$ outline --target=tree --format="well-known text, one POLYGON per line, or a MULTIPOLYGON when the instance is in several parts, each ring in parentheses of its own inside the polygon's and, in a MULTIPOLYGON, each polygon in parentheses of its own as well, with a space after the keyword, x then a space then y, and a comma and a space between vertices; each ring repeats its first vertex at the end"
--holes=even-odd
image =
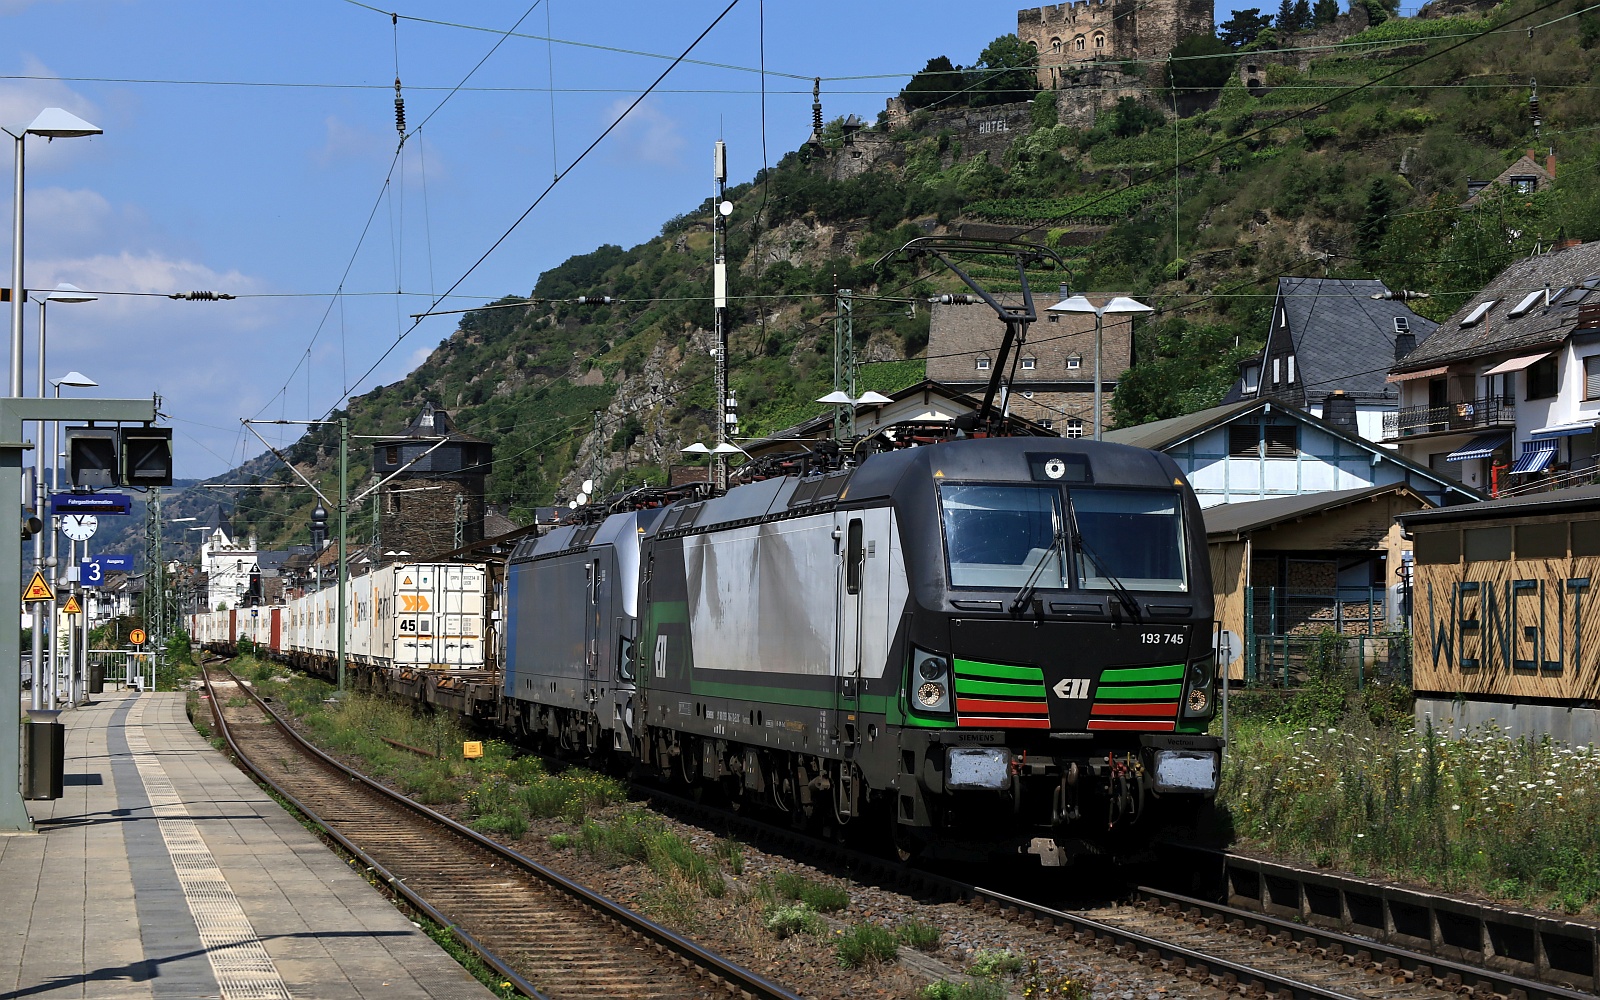
MULTIPOLYGON (((1259 7, 1235 11, 1230 18, 1219 25, 1218 32, 1221 39, 1229 48, 1238 49, 1250 44, 1264 31, 1271 27, 1273 20, 1271 16, 1262 14, 1259 7)), ((1318 0, 1334 4, 1337 11, 1337 0, 1318 0)))
POLYGON ((1172 59, 1169 63, 1168 86, 1179 91, 1214 90, 1223 86, 1232 74, 1235 56, 1231 48, 1214 35, 1193 35, 1179 42, 1172 51, 1172 59))
POLYGON ((1294 11, 1294 18, 1297 30, 1306 30, 1312 27, 1314 23, 1312 11, 1309 0, 1295 0, 1294 11))
POLYGON ((960 67, 952 65, 947 57, 939 56, 930 59, 923 70, 916 74, 898 96, 905 102, 908 111, 948 102, 964 88, 963 74, 960 67))
POLYGON ((1322 27, 1332 23, 1338 17, 1340 12, 1338 0, 1316 0, 1312 9, 1314 26, 1322 27))
POLYGON ((1366 195, 1366 206, 1361 220, 1357 227, 1356 242, 1358 256, 1364 261, 1369 261, 1377 254, 1388 232, 1391 215, 1395 206, 1392 189, 1383 176, 1375 176, 1369 184, 1366 195))
POLYGON ((1033 47, 1023 43, 1014 33, 997 37, 981 52, 978 63, 968 73, 970 105, 976 107, 1025 101, 1032 98, 1037 91, 1037 52, 1033 47))
POLYGON ((1297 31, 1301 28, 1296 19, 1294 10, 1295 4, 1294 0, 1281 0, 1280 7, 1275 19, 1274 25, 1281 35, 1297 31))

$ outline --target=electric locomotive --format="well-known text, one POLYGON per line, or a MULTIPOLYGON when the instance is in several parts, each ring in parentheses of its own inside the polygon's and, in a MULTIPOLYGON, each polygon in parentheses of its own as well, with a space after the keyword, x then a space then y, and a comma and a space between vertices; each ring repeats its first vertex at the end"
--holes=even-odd
POLYGON ((1026 851, 1053 865, 1080 851, 1123 847, 1208 809, 1217 787, 1221 744, 1205 732, 1214 707, 1213 606, 1202 513, 1177 466, 1163 454, 1112 444, 1056 438, 984 438, 874 453, 852 468, 809 477, 784 476, 736 487, 719 497, 676 504, 644 528, 637 642, 637 754, 644 764, 692 783, 718 783, 735 800, 757 800, 789 813, 796 822, 861 823, 886 818, 902 851, 967 856, 1026 851))

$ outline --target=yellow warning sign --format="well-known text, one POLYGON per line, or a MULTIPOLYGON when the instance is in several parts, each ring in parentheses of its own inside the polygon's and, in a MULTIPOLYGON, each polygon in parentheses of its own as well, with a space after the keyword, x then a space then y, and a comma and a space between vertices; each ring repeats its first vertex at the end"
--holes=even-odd
POLYGON ((129 635, 129 642, 133 645, 137 646, 143 644, 147 637, 144 630, 136 628, 131 631, 129 635))
POLYGON ((402 612, 412 612, 429 611, 430 603, 426 596, 418 595, 400 595, 402 604, 402 612))
POLYGON ((477 759, 483 757, 483 745, 481 741, 468 741, 463 743, 463 756, 467 759, 477 759))
POLYGON ((412 579, 407 575, 402 582, 402 586, 409 586, 413 585, 412 579))
POLYGON ((54 600, 54 594, 41 571, 35 571, 30 582, 23 595, 22 600, 26 602, 41 602, 54 600))
POLYGON ((81 614, 81 608, 74 595, 69 597, 67 604, 63 607, 62 612, 65 614, 81 614))

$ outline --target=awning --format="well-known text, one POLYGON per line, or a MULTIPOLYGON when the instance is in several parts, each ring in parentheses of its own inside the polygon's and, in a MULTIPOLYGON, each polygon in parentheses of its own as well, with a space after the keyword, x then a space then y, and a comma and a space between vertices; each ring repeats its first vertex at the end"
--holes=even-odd
POLYGON ((1585 434, 1591 432, 1596 424, 1596 419, 1546 427, 1534 431, 1529 435, 1532 440, 1544 440, 1585 434))
POLYGON ((1386 378, 1386 382, 1393 383, 1445 374, 1449 369, 1448 365, 1411 372, 1393 373, 1386 378))
POLYGON ((1493 452, 1509 442, 1511 435, 1510 429, 1478 435, 1466 445, 1448 455, 1446 461, 1453 462, 1489 458, 1493 452))
POLYGON ((1485 375, 1501 374, 1511 372, 1520 371, 1550 356, 1554 351, 1549 350, 1539 353, 1516 357, 1503 362, 1483 373, 1485 375))
POLYGON ((1553 441, 1531 441, 1525 443, 1523 453, 1516 461, 1510 470, 1510 474, 1522 474, 1542 472, 1549 466, 1555 457, 1558 445, 1553 441))

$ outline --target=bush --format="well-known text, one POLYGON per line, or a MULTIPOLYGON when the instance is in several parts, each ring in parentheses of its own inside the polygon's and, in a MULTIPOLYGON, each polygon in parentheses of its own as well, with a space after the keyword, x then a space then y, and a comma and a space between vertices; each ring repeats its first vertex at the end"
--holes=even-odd
POLYGON ((898 942, 894 933, 878 925, 867 923, 855 924, 839 938, 835 949, 840 967, 855 969, 870 964, 893 961, 898 953, 898 942))
POLYGON ((968 970, 973 976, 990 977, 1015 974, 1023 970, 1023 957, 1009 950, 985 949, 977 952, 969 964, 968 970))
POLYGON ((799 901, 820 912, 834 912, 845 909, 849 904, 848 892, 833 886, 822 884, 791 872, 780 872, 773 878, 773 888, 781 898, 792 901, 799 901))
POLYGON ((911 919, 901 923, 896 930, 896 935, 902 944, 920 951, 933 951, 938 948, 942 934, 938 928, 930 924, 915 919, 911 919))
POLYGON ((763 918, 763 927, 781 939, 802 933, 815 936, 824 933, 826 929, 826 923, 822 917, 802 902, 785 905, 773 906, 766 911, 763 918))
POLYGON ((979 980, 961 983, 952 983, 946 980, 941 980, 922 988, 917 994, 920 1000, 1004 1000, 1007 992, 1003 985, 993 980, 979 980))

